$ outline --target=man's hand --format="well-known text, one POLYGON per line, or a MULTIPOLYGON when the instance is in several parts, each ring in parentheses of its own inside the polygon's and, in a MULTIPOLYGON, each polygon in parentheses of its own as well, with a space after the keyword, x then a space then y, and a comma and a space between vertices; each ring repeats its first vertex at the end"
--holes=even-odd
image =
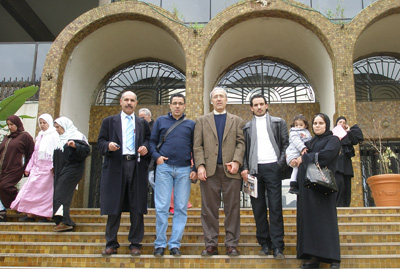
POLYGON ((138 148, 138 152, 141 156, 145 156, 148 152, 147 148, 145 146, 141 146, 138 148))
POLYGON ((30 172, 26 171, 24 171, 24 174, 27 178, 29 176, 30 172))
POLYGON ((195 171, 191 171, 190 175, 189 176, 190 179, 192 180, 196 180, 197 178, 197 173, 195 171))
POLYGON ((236 174, 239 170, 239 163, 235 161, 233 161, 229 163, 224 164, 227 166, 228 172, 232 174, 236 174))
POLYGON ((163 156, 160 156, 157 160, 156 162, 158 165, 163 164, 165 160, 168 160, 168 158, 163 156))
POLYGON ((206 181, 207 177, 206 174, 206 170, 204 166, 202 165, 200 165, 197 169, 197 173, 198 179, 202 181, 206 181))
POLYGON ((243 179, 243 180, 247 182, 249 171, 250 170, 243 170, 241 173, 241 175, 243 179))
POLYGON ((113 142, 109 142, 108 147, 109 151, 115 151, 119 149, 120 149, 120 147, 117 143, 113 142))

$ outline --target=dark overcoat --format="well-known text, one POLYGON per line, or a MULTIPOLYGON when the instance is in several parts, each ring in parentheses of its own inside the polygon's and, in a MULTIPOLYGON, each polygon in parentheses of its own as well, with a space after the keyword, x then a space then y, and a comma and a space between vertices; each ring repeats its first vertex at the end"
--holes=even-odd
MULTIPOLYGON (((98 148, 100 152, 104 157, 104 161, 102 167, 102 172, 100 188, 100 207, 102 215, 116 215, 123 211, 129 211, 129 206, 134 207, 141 214, 147 214, 148 173, 148 168, 150 157, 149 153, 144 156, 140 156, 140 163, 137 158, 134 162, 135 168, 134 183, 133 188, 130 188, 129 195, 131 204, 126 204, 120 205, 120 201, 122 184, 122 149, 123 145, 122 136, 122 123, 120 113, 103 119, 98 139, 98 148), (122 147, 118 150, 113 152, 108 150, 108 146, 110 142, 115 142, 122 147)), ((138 156, 137 150, 140 146, 144 146, 149 149, 150 128, 147 121, 135 115, 135 134, 136 156, 138 156)))

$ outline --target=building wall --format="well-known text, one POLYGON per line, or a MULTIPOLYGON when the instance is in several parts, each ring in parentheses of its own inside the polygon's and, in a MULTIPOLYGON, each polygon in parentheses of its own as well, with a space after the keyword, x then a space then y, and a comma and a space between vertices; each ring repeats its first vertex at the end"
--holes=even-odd
MULTIPOLYGON (((135 1, 126 1, 101 6, 82 15, 65 28, 52 45, 43 70, 39 107, 39 113, 47 112, 55 116, 62 115, 70 117, 81 131, 87 134, 91 142, 95 142, 102 118, 118 112, 120 107, 94 107, 94 100, 100 86, 112 72, 131 62, 147 60, 156 60, 170 64, 186 73, 187 116, 193 120, 210 110, 208 94, 222 76, 238 63, 260 57, 270 58, 289 65, 306 77, 315 91, 317 104, 290 104, 270 105, 271 114, 285 118, 289 123, 294 115, 302 113, 310 117, 317 111, 327 113, 333 119, 340 115, 346 116, 350 123, 359 122, 366 132, 370 126, 366 116, 373 117, 381 112, 377 107, 387 110, 390 126, 385 136, 399 140, 399 135, 390 130, 398 130, 398 124, 394 119, 398 109, 398 102, 356 104, 354 90, 353 61, 373 55, 400 55, 400 35, 386 34, 387 31, 400 24, 400 2, 393 0, 379 0, 360 12, 349 24, 334 24, 323 16, 294 1, 284 1, 269 1, 266 7, 255 1, 243 1, 229 7, 215 17, 202 29, 193 29, 177 23, 172 14, 160 8, 135 1), (368 113, 375 110, 377 114, 368 113)), ((356 172, 353 187, 352 206, 362 206, 362 189, 359 157, 354 158, 356 172)), ((252 118, 247 105, 229 105, 228 110, 246 119, 252 118)), ((199 185, 192 187, 191 202, 196 206, 200 205, 199 185)), ((165 114, 169 107, 155 106, 150 108, 155 116, 165 114)))

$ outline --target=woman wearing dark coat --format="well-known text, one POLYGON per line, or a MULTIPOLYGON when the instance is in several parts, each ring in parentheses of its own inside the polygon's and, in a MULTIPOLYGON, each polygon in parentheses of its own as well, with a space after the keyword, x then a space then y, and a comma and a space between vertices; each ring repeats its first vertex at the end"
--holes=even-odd
POLYGON ((22 122, 18 116, 12 114, 6 121, 11 134, 5 136, 0 146, 0 221, 6 221, 6 208, 9 208, 14 199, 17 197, 18 190, 15 186, 22 178, 26 166, 29 161, 34 150, 34 142, 32 136, 24 130, 22 122))
POLYGON ((61 117, 55 120, 54 126, 60 135, 60 140, 59 144, 55 150, 53 155, 54 177, 54 187, 53 210, 54 214, 53 218, 55 221, 56 225, 53 230, 57 232, 72 230, 75 225, 70 216, 70 207, 75 189, 82 177, 84 172, 85 160, 90 153, 90 149, 86 137, 74 126, 72 121, 65 117, 61 117))
POLYGON ((339 179, 338 183, 337 206, 340 207, 349 207, 351 202, 351 185, 352 177, 354 177, 354 173, 351 158, 355 156, 354 146, 362 142, 363 140, 363 133, 356 123, 353 127, 348 127, 346 117, 341 116, 336 119, 336 126, 340 125, 348 134, 341 139, 341 150, 338 159, 338 170, 336 174, 337 179, 339 179))
POLYGON ((300 192, 297 199, 297 258, 307 260, 300 268, 319 268, 319 262, 331 263, 331 268, 340 268, 340 247, 335 195, 326 195, 317 191, 304 187, 307 164, 315 162, 315 156, 318 152, 318 161, 321 167, 327 167, 334 172, 336 171, 338 154, 340 150, 340 141, 338 137, 332 135, 330 128, 330 121, 327 115, 319 113, 314 116, 312 122, 312 126, 315 136, 309 141, 305 143, 309 151, 297 159, 297 163, 300 164, 297 178, 300 192))

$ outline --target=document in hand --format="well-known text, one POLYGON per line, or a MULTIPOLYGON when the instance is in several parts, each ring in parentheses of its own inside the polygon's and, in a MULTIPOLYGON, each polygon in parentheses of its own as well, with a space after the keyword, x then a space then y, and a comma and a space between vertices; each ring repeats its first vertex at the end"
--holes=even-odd
POLYGON ((332 129, 333 135, 337 136, 337 138, 338 136, 340 140, 347 135, 347 133, 343 128, 343 127, 339 125, 337 126, 336 127, 332 129))
POLYGON ((247 182, 245 181, 243 181, 243 188, 244 192, 253 197, 256 198, 258 197, 258 182, 256 177, 249 174, 248 177, 247 182))

